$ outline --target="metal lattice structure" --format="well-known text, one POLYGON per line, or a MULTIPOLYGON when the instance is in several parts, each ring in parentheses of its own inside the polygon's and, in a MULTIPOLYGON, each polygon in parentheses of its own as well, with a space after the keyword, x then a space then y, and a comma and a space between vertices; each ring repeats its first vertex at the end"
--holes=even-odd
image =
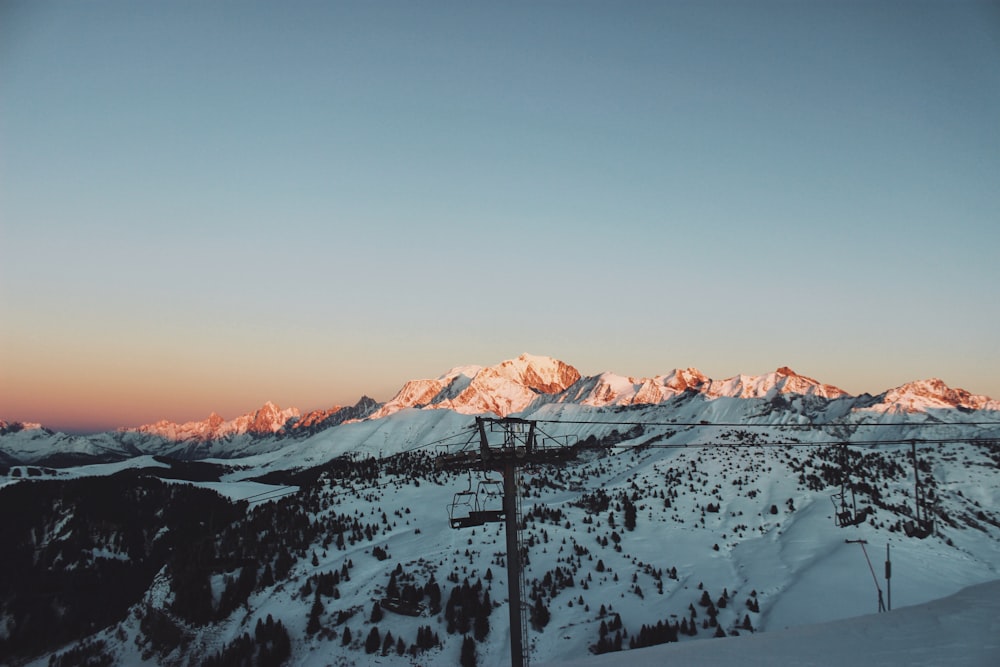
POLYGON ((473 492, 471 478, 468 489, 457 493, 449 511, 450 526, 454 528, 474 527, 496 522, 505 522, 511 650, 512 667, 525 667, 529 662, 529 646, 524 614, 524 573, 521 565, 524 546, 520 536, 521 518, 521 503, 518 471, 525 466, 557 463, 576 457, 576 451, 569 437, 554 438, 540 431, 536 422, 517 418, 492 418, 476 417, 476 427, 479 438, 478 448, 472 447, 473 438, 462 451, 446 453, 437 459, 441 469, 495 471, 502 475, 502 506, 498 507, 486 501, 488 496, 495 496, 495 480, 483 480, 473 492))

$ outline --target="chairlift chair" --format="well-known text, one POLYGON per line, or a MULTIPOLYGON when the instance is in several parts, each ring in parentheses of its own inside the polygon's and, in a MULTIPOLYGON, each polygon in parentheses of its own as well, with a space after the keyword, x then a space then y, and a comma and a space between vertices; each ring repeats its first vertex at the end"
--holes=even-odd
POLYGON ((903 523, 904 534, 908 537, 914 537, 920 539, 924 539, 934 532, 934 524, 932 520, 921 520, 917 521, 909 520, 903 523))
POLYGON ((449 519, 451 527, 456 529, 481 525, 485 522, 477 514, 477 492, 472 490, 472 476, 470 470, 468 488, 454 494, 452 502, 449 506, 449 519))
POLYGON ((449 509, 449 516, 451 528, 462 528, 480 526, 486 523, 503 522, 506 516, 503 505, 503 486, 501 481, 487 478, 478 482, 475 492, 472 488, 472 481, 470 472, 469 487, 465 490, 455 493, 449 509))
POLYGON ((841 444, 841 492, 830 495, 835 509, 835 522, 838 527, 846 527, 858 525, 864 522, 871 511, 871 507, 865 507, 859 513, 856 504, 856 497, 854 487, 850 480, 850 475, 847 465, 846 446, 841 444), (846 503, 847 489, 850 489, 851 503, 846 503))
POLYGON ((475 516, 484 522, 501 522, 505 520, 503 484, 500 480, 486 478, 480 481, 477 487, 475 516))
POLYGON ((469 490, 455 492, 452 503, 449 506, 449 514, 450 524, 452 528, 462 528, 483 525, 484 521, 478 514, 475 508, 475 504, 476 492, 469 490))

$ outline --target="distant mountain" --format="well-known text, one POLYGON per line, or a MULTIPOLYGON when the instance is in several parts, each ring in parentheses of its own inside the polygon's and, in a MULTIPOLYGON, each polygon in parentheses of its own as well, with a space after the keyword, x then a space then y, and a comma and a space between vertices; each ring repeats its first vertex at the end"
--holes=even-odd
POLYGON ((26 423, 14 421, 10 422, 0 419, 0 435, 4 435, 26 431, 42 430, 43 428, 41 424, 33 423, 26 423))
POLYGON ((378 409, 379 405, 375 400, 367 396, 363 396, 354 406, 345 407, 335 406, 326 410, 318 410, 305 413, 298 418, 286 421, 280 433, 287 433, 298 435, 313 433, 347 422, 364 419, 370 416, 378 409))
POLYGON ((382 418, 406 408, 426 408, 447 409, 464 414, 477 414, 490 413, 501 416, 523 411, 542 394, 554 394, 562 392, 581 379, 580 373, 566 363, 547 357, 523 354, 516 359, 504 361, 493 367, 464 366, 452 369, 436 379, 414 380, 407 382, 394 398, 373 414, 371 418, 382 418))
POLYGON ((941 379, 931 379, 911 382, 887 391, 880 395, 878 403, 869 408, 875 411, 903 413, 925 412, 929 410, 950 409, 1000 411, 1000 402, 986 396, 972 394, 964 389, 950 388, 941 379))
MULTIPOLYGON (((526 354, 491 366, 458 366, 435 378, 409 380, 392 399, 382 405, 365 395, 354 405, 302 413, 296 408, 282 408, 269 402, 257 410, 228 420, 215 413, 203 420, 178 424, 167 421, 90 436, 69 436, 44 429, 40 425, 0 422, 0 462, 28 463, 93 460, 116 460, 142 454, 167 455, 184 459, 231 458, 278 451, 298 441, 347 424, 385 419, 409 411, 445 411, 459 415, 550 416, 573 407, 576 414, 589 410, 656 408, 659 420, 706 421, 776 420, 787 423, 799 421, 852 424, 916 419, 937 412, 1000 411, 1000 401, 949 387, 939 379, 917 381, 874 395, 853 396, 840 389, 782 367, 757 377, 743 374, 720 380, 711 379, 695 368, 675 369, 663 375, 635 378, 607 372, 585 378, 570 364, 550 357, 526 354)), ((377 450, 387 451, 385 442, 377 450)))
POLYGON ((247 434, 259 436, 272 435, 282 429, 289 420, 299 417, 301 412, 296 408, 283 409, 268 401, 258 410, 227 421, 213 411, 205 420, 178 424, 163 420, 153 424, 136 427, 118 429, 123 432, 132 432, 156 436, 176 442, 193 441, 206 441, 230 436, 247 434))

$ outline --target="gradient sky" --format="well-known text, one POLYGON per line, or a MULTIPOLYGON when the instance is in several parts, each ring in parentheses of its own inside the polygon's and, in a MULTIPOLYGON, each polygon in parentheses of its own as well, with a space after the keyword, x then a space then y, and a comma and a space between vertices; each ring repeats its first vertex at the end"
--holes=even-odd
POLYGON ((408 378, 435 377, 455 365, 496 363, 526 351, 561 358, 587 375, 604 371, 649 376, 692 365, 714 378, 764 373, 783 365, 854 393, 877 392, 932 375, 976 393, 1000 397, 1000 8, 998 2, 673 2, 414 3, 45 2, 1 0, 0 5, 0 417, 78 431, 248 412, 268 400, 307 409, 354 403, 363 393, 387 401, 408 378))

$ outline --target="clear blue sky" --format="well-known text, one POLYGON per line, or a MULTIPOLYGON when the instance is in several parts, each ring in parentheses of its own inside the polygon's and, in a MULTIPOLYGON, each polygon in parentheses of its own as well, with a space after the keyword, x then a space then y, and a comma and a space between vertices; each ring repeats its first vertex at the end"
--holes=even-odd
POLYGON ((269 400, 306 409, 354 402, 363 392, 386 401, 407 378, 435 376, 455 365, 495 363, 526 351, 561 358, 588 375, 606 370, 648 376, 694 365, 714 378, 769 372, 782 364, 853 393, 876 392, 933 375, 952 385, 1000 398, 1000 5, 996 2, 469 3, 3 2, 0 21, 0 417, 78 429, 240 414, 269 400))

